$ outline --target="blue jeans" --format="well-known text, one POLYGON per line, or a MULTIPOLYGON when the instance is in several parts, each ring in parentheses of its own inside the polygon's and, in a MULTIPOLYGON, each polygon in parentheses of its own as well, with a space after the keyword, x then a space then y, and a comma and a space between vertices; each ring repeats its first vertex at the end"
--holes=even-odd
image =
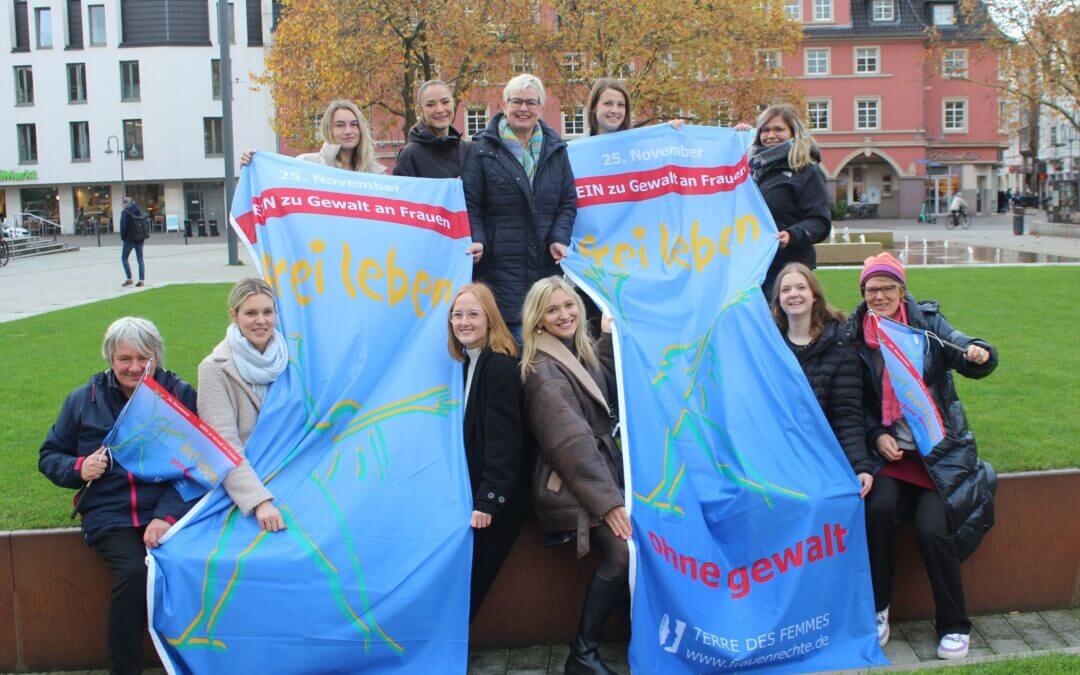
POLYGON ((145 270, 143 254, 143 242, 138 242, 124 241, 122 246, 121 259, 127 281, 132 279, 132 272, 128 261, 131 251, 134 249, 136 256, 139 272, 139 281, 145 281, 145 270))

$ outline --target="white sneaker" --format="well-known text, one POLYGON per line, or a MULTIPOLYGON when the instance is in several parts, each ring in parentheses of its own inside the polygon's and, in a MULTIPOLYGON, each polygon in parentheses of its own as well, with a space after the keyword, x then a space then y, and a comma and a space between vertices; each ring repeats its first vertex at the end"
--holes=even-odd
POLYGON ((968 654, 970 643, 970 638, 968 634, 962 634, 954 633, 944 635, 940 640, 937 652, 938 658, 948 660, 965 658, 968 654))
POLYGON ((885 609, 876 613, 876 622, 878 642, 883 648, 888 643, 890 635, 889 616, 889 607, 886 607, 885 609))

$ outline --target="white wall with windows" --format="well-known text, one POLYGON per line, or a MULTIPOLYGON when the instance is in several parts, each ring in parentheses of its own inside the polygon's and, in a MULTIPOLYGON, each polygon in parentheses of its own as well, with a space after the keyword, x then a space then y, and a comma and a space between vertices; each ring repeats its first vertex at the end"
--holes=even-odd
MULTIPOLYGON (((124 174, 130 193, 140 185, 162 186, 165 212, 185 218, 184 184, 223 181, 220 87, 215 80, 218 59, 216 2, 206 0, 209 44, 181 46, 120 46, 131 37, 122 35, 121 0, 84 0, 77 5, 63 0, 35 0, 30 4, 28 41, 16 45, 19 29, 10 1, 0 12, 0 51, 6 55, 0 73, 0 171, 36 172, 36 179, 0 181, 7 214, 20 212, 23 190, 54 190, 60 223, 65 231, 73 231, 81 186, 108 187, 113 219, 118 218, 121 203, 119 154, 106 152, 109 136, 117 137, 125 151, 124 174), (79 17, 67 16, 71 6, 78 6, 79 17)), ((249 72, 263 72, 265 45, 271 39, 271 1, 255 3, 234 2, 234 38, 231 50, 233 84, 234 146, 237 153, 249 148, 276 149, 276 138, 269 124, 274 112, 269 91, 251 92, 249 72), (261 44, 249 46, 246 7, 259 4, 263 34, 250 40, 261 44)))

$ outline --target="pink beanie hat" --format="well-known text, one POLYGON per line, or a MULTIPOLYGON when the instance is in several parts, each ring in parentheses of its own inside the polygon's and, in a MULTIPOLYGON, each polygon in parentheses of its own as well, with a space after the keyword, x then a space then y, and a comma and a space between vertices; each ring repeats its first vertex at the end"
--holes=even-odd
POLYGON ((886 275, 895 279, 901 284, 906 286, 905 273, 905 269, 903 264, 891 254, 886 251, 881 254, 867 258, 864 262, 864 267, 859 279, 860 289, 864 287, 867 280, 873 276, 886 275))

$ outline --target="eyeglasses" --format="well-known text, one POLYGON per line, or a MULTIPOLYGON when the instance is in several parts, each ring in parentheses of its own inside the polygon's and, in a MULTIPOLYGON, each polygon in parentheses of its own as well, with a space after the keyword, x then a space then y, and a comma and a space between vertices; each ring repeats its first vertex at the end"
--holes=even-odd
POLYGON ((888 286, 874 287, 867 287, 863 290, 866 297, 871 297, 877 295, 890 295, 897 291, 900 287, 896 285, 886 285, 888 286))
POLYGON ((511 98, 507 101, 512 109, 518 109, 522 108, 535 109, 540 106, 540 101, 536 99, 511 98))

